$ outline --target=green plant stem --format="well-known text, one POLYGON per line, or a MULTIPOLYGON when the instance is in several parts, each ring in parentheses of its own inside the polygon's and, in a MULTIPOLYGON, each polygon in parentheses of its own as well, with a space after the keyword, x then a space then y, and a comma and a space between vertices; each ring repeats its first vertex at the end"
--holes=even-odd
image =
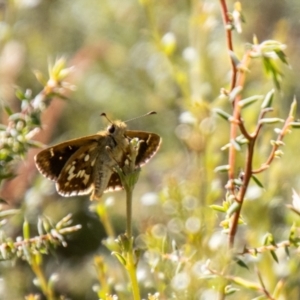
POLYGON ((126 189, 126 202, 127 222, 126 235, 128 239, 129 243, 128 252, 127 250, 126 257, 126 268, 128 272, 130 278, 132 290, 133 298, 135 300, 140 300, 140 296, 139 287, 136 274, 136 269, 137 265, 134 258, 133 244, 132 229, 132 202, 133 190, 133 186, 129 185, 126 189))
POLYGON ((53 291, 50 289, 49 288, 47 281, 42 270, 41 269, 39 264, 35 262, 34 261, 31 265, 31 267, 37 278, 41 289, 44 295, 46 296, 47 300, 55 300, 55 298, 53 294, 53 291))
POLYGON ((127 223, 126 234, 129 240, 133 239, 132 238, 132 200, 133 190, 130 186, 126 191, 126 207, 127 223))
POLYGON ((107 268, 104 262, 104 260, 102 256, 97 255, 97 256, 94 257, 94 261, 96 268, 98 280, 99 283, 101 288, 98 292, 98 297, 101 299, 105 299, 106 295, 112 294, 107 280, 106 279, 107 268))
POLYGON ((127 254, 127 258, 126 262, 127 262, 126 268, 128 272, 130 278, 132 291, 133 297, 134 300, 140 300, 140 294, 139 287, 136 274, 136 264, 134 260, 132 244, 132 239, 130 242, 131 245, 129 250, 127 254))

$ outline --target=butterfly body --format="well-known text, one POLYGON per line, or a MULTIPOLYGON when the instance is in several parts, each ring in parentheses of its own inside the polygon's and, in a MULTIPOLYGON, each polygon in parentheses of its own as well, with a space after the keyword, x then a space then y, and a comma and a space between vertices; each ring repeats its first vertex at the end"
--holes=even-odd
POLYGON ((161 139, 157 134, 141 131, 133 131, 127 130, 126 123, 119 121, 115 121, 108 127, 106 131, 101 131, 94 135, 84 137, 64 142, 43 150, 36 155, 35 159, 38 170, 47 178, 56 182, 56 188, 59 194, 67 197, 70 196, 91 194, 91 200, 99 199, 104 192, 123 189, 119 176, 114 170, 114 166, 118 165, 123 167, 128 156, 128 148, 131 139, 136 138, 140 140, 140 145, 136 161, 136 165, 141 166, 146 163, 157 151, 161 143, 161 139))

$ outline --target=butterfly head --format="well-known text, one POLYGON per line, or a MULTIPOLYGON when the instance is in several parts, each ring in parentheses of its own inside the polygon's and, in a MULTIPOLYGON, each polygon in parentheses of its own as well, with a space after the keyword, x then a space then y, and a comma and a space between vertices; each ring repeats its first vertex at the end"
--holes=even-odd
POLYGON ((120 121, 113 121, 107 128, 107 132, 109 135, 116 136, 124 136, 124 134, 127 128, 127 126, 124 122, 120 121))

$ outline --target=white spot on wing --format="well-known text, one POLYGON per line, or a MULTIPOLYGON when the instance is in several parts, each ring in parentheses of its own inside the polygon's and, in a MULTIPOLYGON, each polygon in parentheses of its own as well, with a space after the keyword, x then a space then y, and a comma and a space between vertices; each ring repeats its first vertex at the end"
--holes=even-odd
POLYGON ((66 168, 66 172, 68 172, 71 167, 70 163, 66 168))
POLYGON ((88 181, 90 177, 90 175, 86 174, 84 174, 84 178, 83 181, 84 185, 87 185, 88 181))
POLYGON ((92 168, 95 164, 96 160, 96 157, 91 163, 92 168))
POLYGON ((69 175, 67 179, 69 181, 71 181, 76 175, 72 173, 72 174, 69 175))
POLYGON ((72 175, 75 169, 75 168, 74 164, 68 172, 68 174, 72 175))

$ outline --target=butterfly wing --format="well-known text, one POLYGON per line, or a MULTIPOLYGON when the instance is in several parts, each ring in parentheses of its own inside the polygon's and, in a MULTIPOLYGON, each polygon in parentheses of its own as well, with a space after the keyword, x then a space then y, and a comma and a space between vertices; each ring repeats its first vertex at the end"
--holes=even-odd
POLYGON ((129 139, 138 138, 140 142, 140 144, 138 154, 136 158, 136 165, 141 166, 145 164, 155 155, 159 148, 161 143, 161 137, 158 135, 154 133, 142 131, 132 131, 128 130, 125 134, 129 139))
MULTIPOLYGON (((126 131, 125 136, 130 140, 134 138, 138 138, 140 142, 139 150, 138 154, 136 158, 136 165, 141 166, 145 164, 155 155, 159 148, 161 143, 161 138, 157 134, 148 132, 138 131, 126 131)), ((121 190, 123 187, 120 178, 118 174, 114 172, 111 176, 107 187, 105 192, 121 190)))
POLYGON ((56 188, 59 193, 64 196, 84 195, 90 193, 93 188, 93 168, 99 153, 99 135, 94 135, 83 138, 72 140, 47 148, 36 155, 35 159, 38 170, 46 177, 56 182, 56 188))
POLYGON ((120 190, 124 189, 124 186, 123 188, 121 180, 118 174, 114 172, 111 176, 108 183, 107 187, 104 192, 111 192, 120 190))
POLYGON ((80 148, 84 145, 92 145, 97 142, 97 139, 99 139, 99 135, 93 135, 85 138, 79 139, 70 140, 63 143, 58 144, 45 149, 38 153, 35 157, 35 162, 38 169, 45 177, 53 181, 57 181, 58 177, 66 163, 73 154, 80 148))

